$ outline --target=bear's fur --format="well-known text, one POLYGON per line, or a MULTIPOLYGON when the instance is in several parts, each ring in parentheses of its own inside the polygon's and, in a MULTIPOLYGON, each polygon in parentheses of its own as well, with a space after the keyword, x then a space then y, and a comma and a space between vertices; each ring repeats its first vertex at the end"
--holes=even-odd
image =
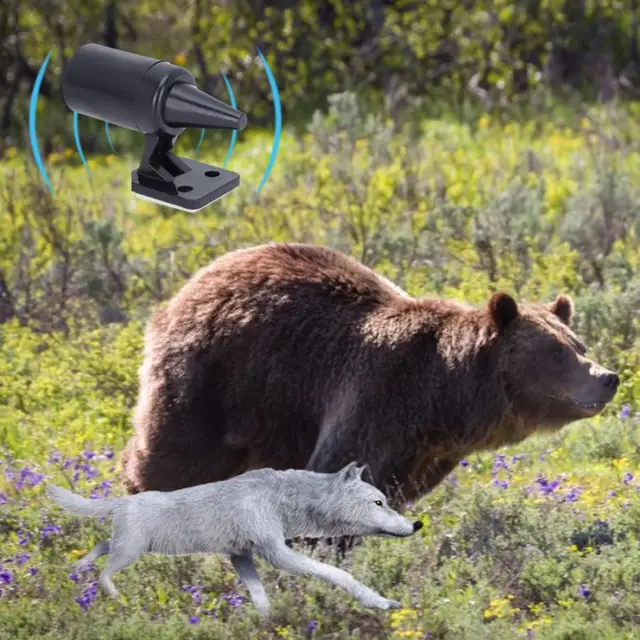
POLYGON ((335 472, 353 460, 369 465, 369 479, 399 503, 416 498, 433 488, 469 453, 521 441, 536 430, 555 430, 571 422, 597 414, 615 395, 619 378, 584 357, 585 348, 570 328, 574 303, 565 295, 548 304, 519 304, 508 294, 495 293, 482 310, 444 299, 416 299, 348 256, 327 248, 301 244, 270 244, 227 253, 196 273, 149 323, 134 422, 135 432, 122 456, 127 491, 176 489, 227 478, 258 467, 293 468, 335 472))

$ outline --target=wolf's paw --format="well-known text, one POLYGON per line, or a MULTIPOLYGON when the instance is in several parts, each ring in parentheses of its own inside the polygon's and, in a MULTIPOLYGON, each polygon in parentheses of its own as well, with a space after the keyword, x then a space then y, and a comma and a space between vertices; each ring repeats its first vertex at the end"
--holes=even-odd
POLYGON ((402 608, 401 603, 395 600, 387 599, 380 596, 380 597, 373 599, 366 599, 363 603, 365 607, 375 609, 383 610, 398 609, 402 608))

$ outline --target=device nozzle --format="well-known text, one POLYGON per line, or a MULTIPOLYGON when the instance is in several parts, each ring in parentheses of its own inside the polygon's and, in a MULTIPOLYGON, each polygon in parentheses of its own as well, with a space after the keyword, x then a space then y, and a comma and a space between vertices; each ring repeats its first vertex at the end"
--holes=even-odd
POLYGON ((245 114, 197 88, 195 85, 180 82, 174 85, 171 89, 165 103, 163 117, 166 123, 172 127, 216 129, 224 129, 241 130, 245 128, 247 123, 247 118, 245 114))

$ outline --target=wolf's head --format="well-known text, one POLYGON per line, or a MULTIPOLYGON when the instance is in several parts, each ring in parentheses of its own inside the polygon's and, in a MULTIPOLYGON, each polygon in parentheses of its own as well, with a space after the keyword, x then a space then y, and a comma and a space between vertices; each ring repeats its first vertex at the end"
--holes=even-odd
POLYGON ((389 507, 385 495, 374 486, 362 480, 361 476, 365 466, 359 468, 356 462, 352 462, 337 473, 332 474, 330 494, 317 505, 319 509, 325 510, 322 519, 327 528, 332 530, 329 535, 342 536, 362 536, 407 537, 422 528, 422 521, 411 522, 389 507))

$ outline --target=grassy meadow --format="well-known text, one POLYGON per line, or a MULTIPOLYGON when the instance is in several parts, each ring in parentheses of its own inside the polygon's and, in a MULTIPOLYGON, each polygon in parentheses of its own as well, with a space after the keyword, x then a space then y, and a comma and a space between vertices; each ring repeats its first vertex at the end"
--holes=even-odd
MULTIPOLYGON (((91 156, 89 177, 73 149, 54 153, 46 161, 56 197, 49 196, 29 155, 12 150, 0 167, 0 639, 164 640, 226 638, 468 640, 637 638, 640 621, 640 323, 640 132, 637 109, 621 105, 576 111, 560 108, 501 121, 486 115, 390 118, 383 108, 365 107, 351 93, 332 96, 327 113, 316 113, 304 130, 286 130, 273 174, 260 196, 254 192, 269 158, 271 134, 243 132, 229 166, 241 174, 241 188, 195 215, 167 209, 133 198, 128 177, 138 158, 125 155, 91 156), (295 240, 326 244, 352 254, 413 294, 446 296, 483 306, 494 289, 507 290, 521 300, 550 301, 560 292, 571 294, 577 304, 575 326, 593 358, 622 375, 617 401, 601 416, 574 424, 556 435, 537 436, 514 448, 472 456, 431 494, 409 508, 426 526, 410 540, 367 540, 344 560, 345 569, 386 596, 402 600, 403 610, 385 613, 367 610, 344 592, 316 580, 290 576, 258 564, 275 612, 268 622, 259 619, 227 560, 219 557, 146 557, 114 577, 127 602, 115 603, 95 583, 104 558, 88 571, 76 574, 72 563, 108 534, 110 523, 68 516, 44 498, 44 483, 52 481, 96 497, 120 494, 118 456, 130 433, 145 322, 152 308, 173 294, 196 269, 228 250, 274 240, 295 240)), ((225 158, 227 139, 206 140, 200 157, 216 164, 225 158)), ((116 149, 126 133, 112 130, 116 149)), ((315 552, 337 562, 328 549, 315 552)))

